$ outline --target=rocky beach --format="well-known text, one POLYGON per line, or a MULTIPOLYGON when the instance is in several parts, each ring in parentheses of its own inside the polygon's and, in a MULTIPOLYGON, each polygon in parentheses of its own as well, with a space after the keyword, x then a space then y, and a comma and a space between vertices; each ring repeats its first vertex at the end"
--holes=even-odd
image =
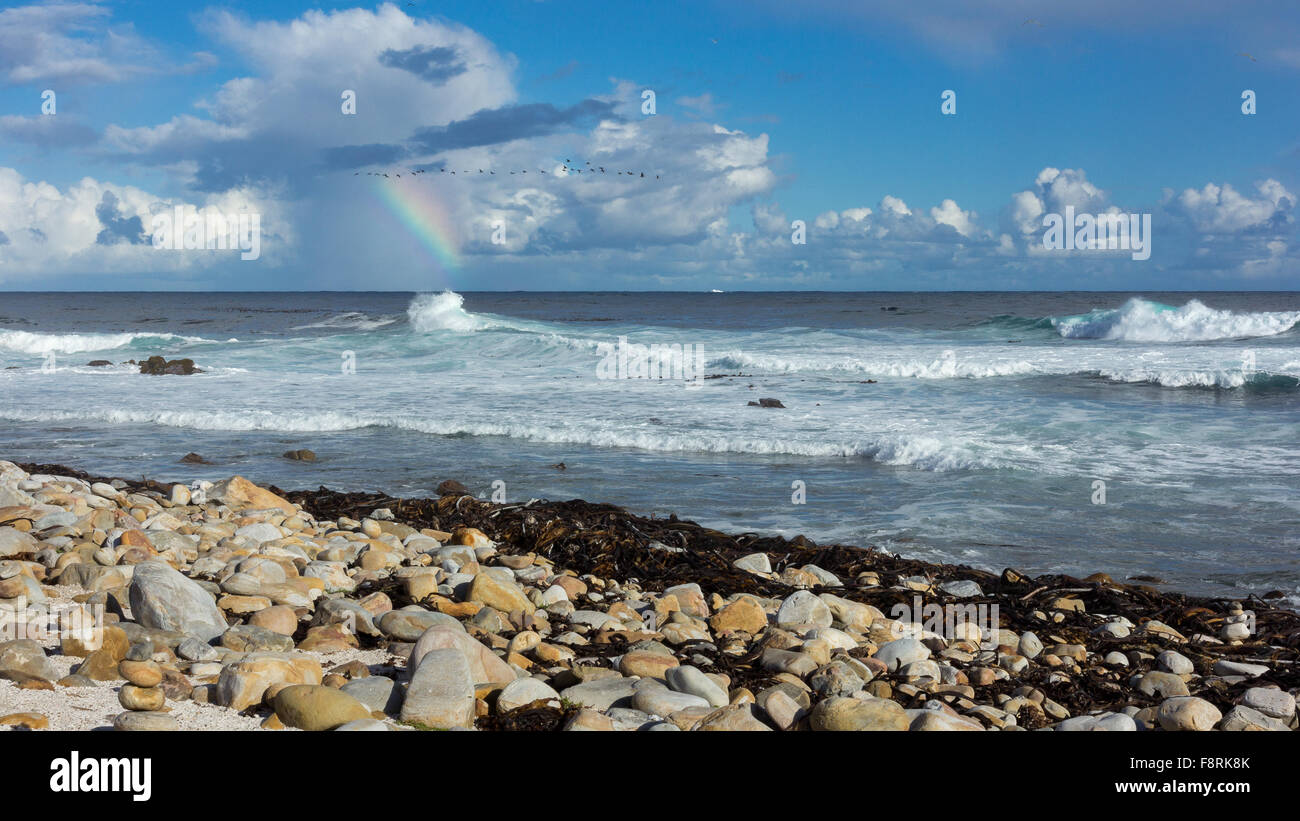
POLYGON ((71 467, 0 462, 0 725, 35 730, 556 730, 1225 731, 1296 729, 1300 616, 1259 597, 1238 601, 1192 597, 1100 573, 1082 578, 1001 573, 916 561, 876 550, 747 533, 725 534, 673 516, 646 518, 613 506, 580 501, 495 503, 476 498, 454 479, 442 482, 436 499, 396 499, 382 494, 279 490, 241 477, 177 484, 89 476, 71 467))

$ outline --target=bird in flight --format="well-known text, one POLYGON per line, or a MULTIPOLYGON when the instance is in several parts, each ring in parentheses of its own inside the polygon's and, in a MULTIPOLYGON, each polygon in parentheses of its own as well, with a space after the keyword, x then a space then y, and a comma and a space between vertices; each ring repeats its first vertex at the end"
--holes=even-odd
POLYGON ((1249 59, 1253 62, 1257 62, 1256 58, 1249 54, 1244 52, 1239 52, 1237 56, 1241 56, 1245 57, 1249 59))
POLYGON ((1037 20, 1033 18, 1027 18, 1022 25, 1022 27, 1026 25, 1033 24, 1039 27, 1043 27, 1043 24, 1037 20))

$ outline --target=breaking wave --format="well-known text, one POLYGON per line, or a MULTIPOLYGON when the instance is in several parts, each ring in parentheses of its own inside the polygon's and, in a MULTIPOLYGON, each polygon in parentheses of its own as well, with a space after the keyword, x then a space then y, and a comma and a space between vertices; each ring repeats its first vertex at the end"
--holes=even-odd
POLYGON ((1158 342, 1206 341, 1272 336, 1289 331, 1300 322, 1300 312, 1271 312, 1241 313, 1210 308, 1196 299, 1177 308, 1141 298, 1133 298, 1117 309, 1094 310, 1082 315, 1049 318, 1050 323, 1062 338, 1158 342))
POLYGON ((6 330, 0 332, 0 349, 29 354, 40 355, 48 353, 68 354, 111 350, 130 346, 135 342, 196 344, 219 342, 201 337, 190 337, 167 333, 84 333, 59 334, 6 330))

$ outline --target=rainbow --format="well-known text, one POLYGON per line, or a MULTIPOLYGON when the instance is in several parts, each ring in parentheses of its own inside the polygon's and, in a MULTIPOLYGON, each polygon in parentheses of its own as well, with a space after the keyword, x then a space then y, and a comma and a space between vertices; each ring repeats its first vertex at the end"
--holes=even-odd
POLYGON ((412 180, 408 183, 405 179, 385 179, 381 181, 377 178, 372 183, 377 200, 390 210, 429 253, 440 268, 444 281, 442 285, 449 287, 454 284, 449 280, 459 269, 461 264, 458 239, 447 209, 435 194, 428 182, 412 180))

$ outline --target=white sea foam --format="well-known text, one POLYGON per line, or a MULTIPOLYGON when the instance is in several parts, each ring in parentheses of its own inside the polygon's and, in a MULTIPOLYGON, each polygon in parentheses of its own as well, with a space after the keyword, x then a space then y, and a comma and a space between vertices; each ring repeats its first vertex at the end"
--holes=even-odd
POLYGON ((10 409, 0 410, 0 418, 16 422, 146 424, 206 431, 269 431, 303 433, 339 432, 372 427, 386 427, 439 436, 499 436, 540 443, 638 449, 651 451, 854 458, 863 458, 893 466, 909 466, 929 471, 977 469, 1012 469, 1023 466, 1023 458, 1033 453, 1027 445, 984 442, 951 437, 895 432, 836 441, 683 431, 616 428, 601 423, 538 425, 522 421, 471 421, 440 420, 366 413, 324 412, 299 413, 257 410, 217 411, 88 408, 80 411, 38 411, 10 409))
POLYGON ((984 353, 964 349, 948 355, 940 353, 929 358, 901 359, 894 360, 843 355, 780 355, 731 350, 708 362, 711 367, 736 370, 754 369, 769 373, 787 373, 840 371, 870 376, 926 379, 983 378, 1025 375, 1043 371, 1041 366, 1022 358, 990 361, 984 353))
POLYGON ((176 342, 191 344, 216 342, 202 337, 190 337, 167 333, 79 333, 61 334, 6 330, 0 330, 0 349, 29 354, 40 355, 48 353, 65 354, 112 350, 130 345, 138 340, 147 340, 161 343, 176 342))
POLYGON ((1240 370, 1150 369, 1133 369, 1118 371, 1100 371, 1101 376, 1112 381, 1127 383, 1146 383, 1169 387, 1202 387, 1230 389, 1243 387, 1249 380, 1246 374, 1240 370))

